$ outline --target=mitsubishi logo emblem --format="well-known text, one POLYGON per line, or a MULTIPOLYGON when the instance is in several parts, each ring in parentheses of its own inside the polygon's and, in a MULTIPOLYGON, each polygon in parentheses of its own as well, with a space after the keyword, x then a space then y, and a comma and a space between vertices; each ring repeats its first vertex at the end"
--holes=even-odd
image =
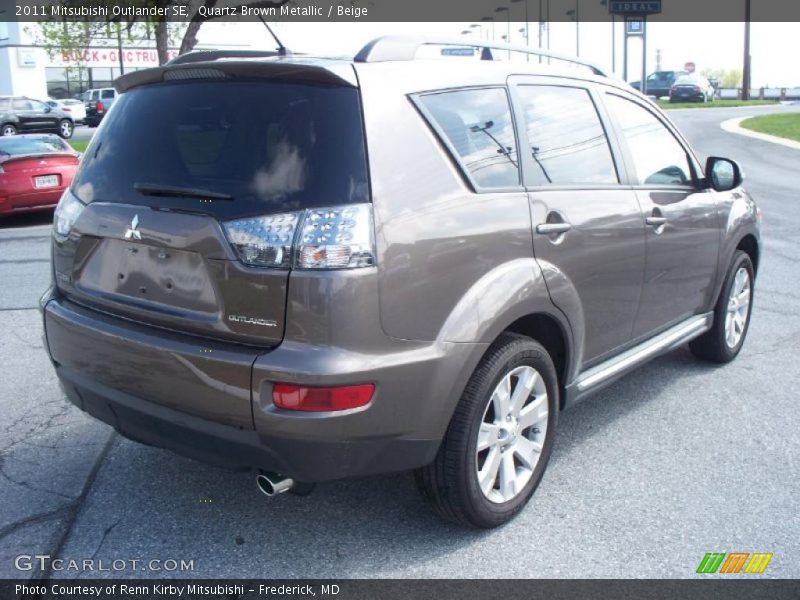
POLYGON ((139 221, 139 217, 137 213, 133 218, 131 222, 130 226, 126 231, 124 235, 124 239, 129 240, 141 240, 141 233, 138 229, 139 221))

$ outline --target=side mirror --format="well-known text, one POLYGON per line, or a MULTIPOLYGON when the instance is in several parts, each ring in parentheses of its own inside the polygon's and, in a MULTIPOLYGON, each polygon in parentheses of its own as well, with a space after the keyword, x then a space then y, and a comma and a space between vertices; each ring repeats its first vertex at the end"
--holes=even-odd
POLYGON ((739 166, 736 162, 730 159, 719 157, 708 157, 705 170, 706 176, 706 186, 717 191, 728 191, 739 187, 742 183, 743 179, 743 175, 739 166))
POLYGON ((44 110, 45 113, 48 113, 52 111, 52 107, 48 105, 45 105, 44 110))

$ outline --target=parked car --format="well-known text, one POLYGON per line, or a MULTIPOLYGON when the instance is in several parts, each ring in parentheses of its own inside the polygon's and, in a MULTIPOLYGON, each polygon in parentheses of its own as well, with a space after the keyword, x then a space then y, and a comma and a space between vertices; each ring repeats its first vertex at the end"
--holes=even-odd
POLYGON ((73 99, 67 99, 59 100, 48 98, 46 104, 52 108, 59 110, 70 115, 75 123, 83 123, 86 116, 86 112, 84 104, 81 100, 73 99))
POLYGON ((714 87, 706 77, 699 75, 692 74, 683 76, 677 79, 670 90, 670 102, 678 102, 695 101, 706 102, 713 101, 715 97, 716 91, 714 87))
POLYGON ((55 207, 64 191, 71 184, 79 162, 79 155, 63 139, 51 134, 24 134, 11 137, 0 137, 0 216, 12 213, 45 210, 55 207))
POLYGON ((74 120, 71 115, 59 109, 49 106, 43 102, 25 97, 1 96, 0 101, 0 136, 10 136, 18 133, 39 132, 50 132, 55 133, 66 139, 71 138, 74 130, 74 120))
POLYGON ((485 60, 457 70, 446 60, 413 60, 419 41, 386 37, 368 44, 353 60, 296 58, 220 52, 184 56, 159 69, 139 71, 117 79, 118 104, 96 135, 56 213, 53 235, 53 285, 42 301, 48 353, 69 400, 132 439, 232 469, 253 469, 261 492, 307 492, 313 482, 412 469, 424 494, 443 517, 472 527, 495 527, 519 513, 541 480, 554 442, 559 413, 654 357, 687 343, 698 358, 724 363, 738 356, 747 333, 760 251, 759 215, 735 161, 714 156, 701 165, 688 143, 654 103, 587 63, 568 73, 546 64, 485 60))
POLYGON ((92 127, 97 127, 113 104, 117 97, 117 91, 113 88, 88 89, 83 95, 86 115, 85 120, 86 124, 92 127))
MULTIPOLYGON (((671 88, 677 78, 689 74, 685 71, 679 70, 666 70, 653 72, 646 79, 646 94, 657 98, 665 96, 669 96, 671 88)), ((636 81, 630 84, 634 89, 641 91, 641 81, 636 81)))

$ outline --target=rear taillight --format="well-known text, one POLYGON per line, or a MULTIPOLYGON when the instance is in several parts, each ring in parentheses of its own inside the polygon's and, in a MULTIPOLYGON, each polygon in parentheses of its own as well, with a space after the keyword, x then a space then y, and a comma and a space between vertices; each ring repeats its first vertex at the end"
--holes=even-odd
POLYGON ((103 103, 101 101, 97 101, 96 104, 96 110, 98 113, 103 112, 105 108, 103 103))
POLYGON ((299 212, 243 219, 222 224, 228 239, 241 261, 250 266, 258 267, 312 269, 341 269, 367 267, 375 264, 371 204, 356 204, 346 206, 312 209, 299 212))
POLYGON ((54 212, 53 231, 53 235, 57 241, 63 241, 69 234, 75 222, 85 207, 85 205, 66 188, 54 212))
POLYGON ((71 112, 71 109, 67 107, 62 107, 62 111, 67 112, 71 112))
POLYGON ((699 92, 701 91, 701 88, 698 86, 694 86, 694 91, 699 92))
POLYGON ((364 406, 370 402, 374 393, 375 386, 370 384, 330 387, 309 387, 290 384, 275 383, 273 387, 272 397, 274 406, 287 410, 319 412, 347 410, 364 406))
POLYGON ((279 268, 291 266, 292 246, 296 230, 298 217, 298 213, 287 213, 227 222, 223 226, 229 241, 236 251, 241 261, 250 266, 279 268))
POLYGON ((366 267, 374 265, 374 251, 372 237, 372 211, 370 203, 349 206, 306 210, 298 237, 295 267, 302 269, 328 269, 366 267))

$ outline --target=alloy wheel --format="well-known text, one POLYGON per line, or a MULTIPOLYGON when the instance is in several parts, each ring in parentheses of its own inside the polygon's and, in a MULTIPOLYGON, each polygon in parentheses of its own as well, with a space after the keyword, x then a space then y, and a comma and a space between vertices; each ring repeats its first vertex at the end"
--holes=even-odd
POLYGON ((736 272, 729 296, 725 320, 725 338, 727 346, 733 349, 738 345, 744 334, 749 316, 749 307, 751 299, 751 282, 748 270, 744 267, 740 267, 736 272))
POLYGON ((506 503, 521 493, 531 478, 540 459, 546 437, 549 412, 547 391, 544 379, 538 371, 530 366, 525 365, 513 369, 502 378, 489 398, 480 427, 475 452, 475 465, 480 489, 487 499, 495 503, 506 503))

